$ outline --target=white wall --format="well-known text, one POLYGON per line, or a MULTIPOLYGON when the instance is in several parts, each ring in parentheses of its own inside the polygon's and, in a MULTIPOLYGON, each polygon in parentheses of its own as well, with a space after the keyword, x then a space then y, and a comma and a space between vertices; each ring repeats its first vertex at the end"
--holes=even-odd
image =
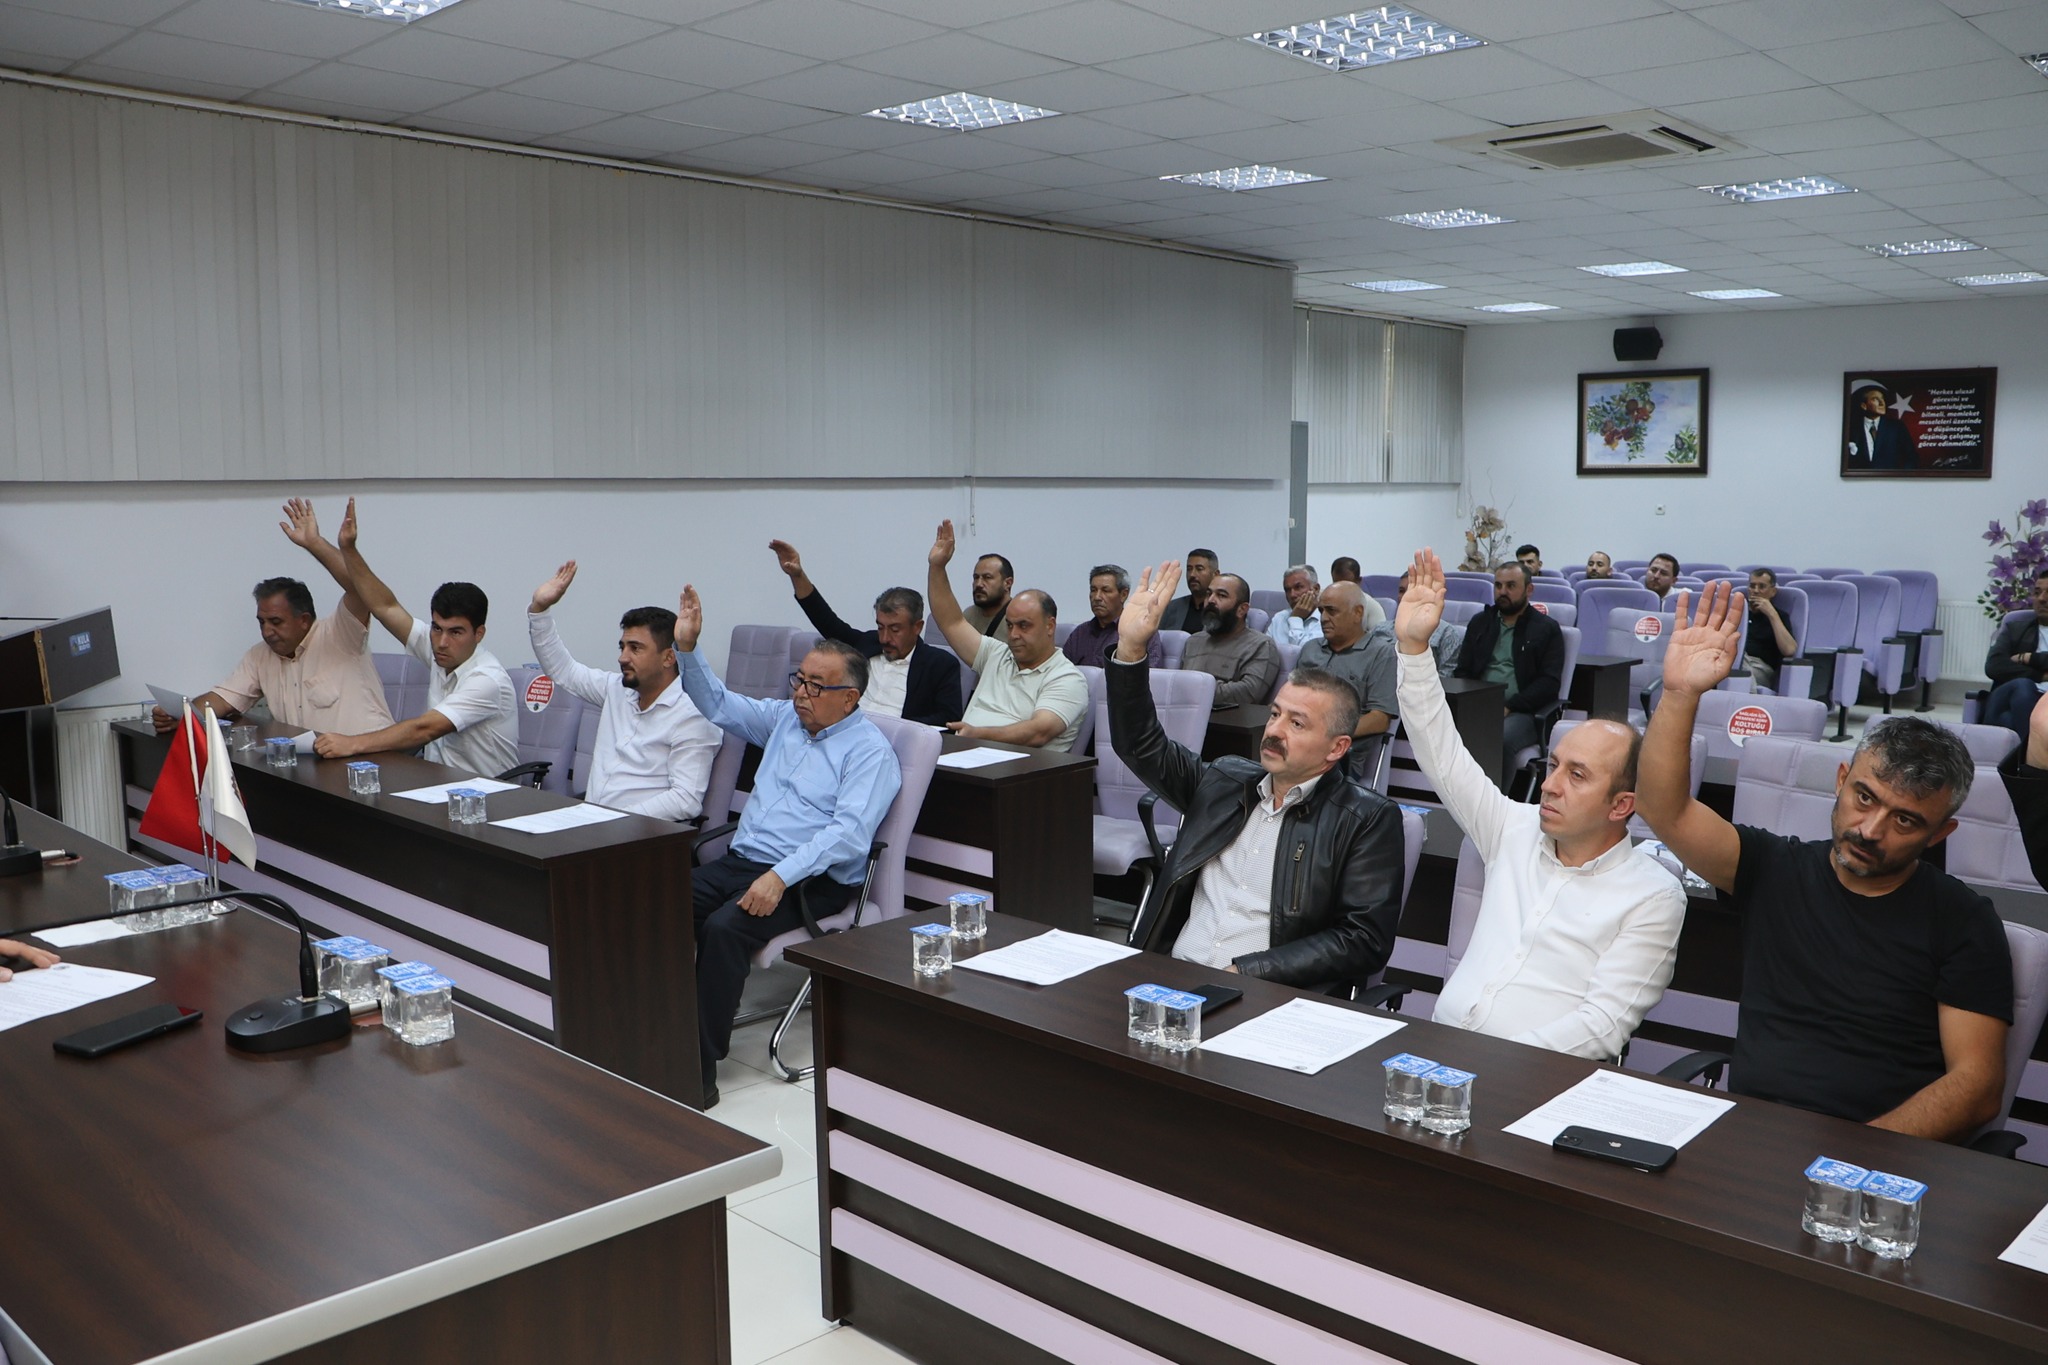
POLYGON ((1952 303, 1659 318, 1665 344, 1659 361, 1639 369, 1706 367, 1711 369, 1707 476, 1576 478, 1576 374, 1626 369, 1611 358, 1612 322, 1511 324, 1470 329, 1466 352, 1466 452, 1468 497, 1500 507, 1514 538, 1539 543, 1552 566, 1580 562, 1591 548, 1637 559, 1665 550, 1681 559, 1929 569, 1940 576, 1943 600, 1972 599, 1983 587, 1989 556, 1980 535, 1993 518, 2006 522, 2023 502, 2048 495, 2042 434, 2048 423, 2048 297, 1966 297, 1952 303), (1845 370, 1997 366, 1992 480, 1844 480, 1838 475, 1845 370))
POLYGON ((1365 573, 1397 573, 1411 561, 1414 550, 1427 545, 1440 551, 1453 566, 1462 555, 1462 533, 1469 520, 1469 503, 1455 486, 1406 484, 1345 486, 1312 484, 1308 502, 1308 560, 1327 581, 1328 566, 1337 556, 1357 557, 1365 573))
MULTIPOLYGON (((0 615, 63 614, 111 603, 124 671, 121 680, 92 690, 75 704, 112 704, 142 697, 147 682, 199 692, 222 678, 238 655, 256 641, 249 590, 261 578, 282 573, 304 578, 326 612, 339 594, 321 570, 277 530, 280 504, 291 495, 311 497, 331 539, 349 492, 358 495, 365 556, 413 611, 423 613, 432 588, 447 578, 471 578, 492 598, 489 644, 508 665, 530 660, 523 614, 531 589, 567 557, 580 561, 579 578, 558 613, 566 642, 587 663, 610 666, 620 611, 641 603, 670 606, 686 580, 704 596, 710 657, 722 667, 731 625, 747 622, 803 624, 765 542, 777 536, 794 541, 827 597, 846 620, 864 624, 873 595, 896 583, 924 590, 926 552, 939 519, 953 517, 961 540, 952 580, 963 600, 974 555, 1004 552, 1017 568, 1019 586, 1050 590, 1066 620, 1086 618, 1086 571, 1098 561, 1118 561, 1133 571, 1205 543, 1259 581, 1276 586, 1285 564, 1287 499, 1284 484, 1251 481, 1153 485, 1105 480, 1084 485, 921 481, 796 485, 556 482, 306 484, 14 485, 0 502, 0 615)), ((398 648, 378 629, 373 649, 398 648)))

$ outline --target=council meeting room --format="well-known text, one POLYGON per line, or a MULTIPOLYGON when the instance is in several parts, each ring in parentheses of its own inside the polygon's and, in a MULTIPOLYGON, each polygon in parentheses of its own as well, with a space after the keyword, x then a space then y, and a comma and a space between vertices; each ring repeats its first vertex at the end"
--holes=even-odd
POLYGON ((1279 0, 0 0, 0 1168, 0 1365, 527 1365, 1726 1365, 1835 1357, 1988 1365, 2048 1358, 2048 0, 1426 0, 1326 14, 1279 0))

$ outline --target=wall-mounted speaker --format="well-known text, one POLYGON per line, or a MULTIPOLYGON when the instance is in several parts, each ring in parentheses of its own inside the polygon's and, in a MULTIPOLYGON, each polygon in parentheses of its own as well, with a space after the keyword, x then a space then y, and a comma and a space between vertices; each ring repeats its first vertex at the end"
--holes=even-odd
POLYGON ((1644 361, 1657 359, 1661 352, 1662 336, 1655 327, 1617 328, 1613 334, 1613 351, 1616 361, 1644 361))

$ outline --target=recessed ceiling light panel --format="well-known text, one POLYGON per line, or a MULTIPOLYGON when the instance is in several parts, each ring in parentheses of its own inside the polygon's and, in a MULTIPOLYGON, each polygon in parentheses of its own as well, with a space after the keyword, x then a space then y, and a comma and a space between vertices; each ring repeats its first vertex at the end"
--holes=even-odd
POLYGON ((1979 245, 1962 239, 1932 239, 1925 240, 1869 245, 1865 249, 1877 255, 1888 257, 1901 257, 1969 251, 1982 249, 1979 245))
POLYGON ((1413 213, 1391 216, 1385 221, 1431 230, 1435 230, 1508 223, 1516 220, 1479 211, 1461 208, 1413 213))
POLYGON ((947 129, 969 131, 1026 122, 1042 118, 1058 116, 1058 112, 962 91, 912 103, 869 111, 865 116, 947 129))
POLYGON ((1641 261, 1576 267, 1583 271, 1609 277, 1627 277, 1661 275, 1675 273, 1688 273, 1686 268, 1658 261, 1641 261))
POLYGON ((1781 297, 1780 293, 1758 288, 1731 288, 1687 291, 1691 296, 1716 301, 1744 300, 1781 297))
POLYGON ((1387 5, 1249 36, 1247 40, 1338 72, 1487 45, 1485 41, 1443 25, 1403 6, 1387 5))
POLYGON ((1390 293, 1413 292, 1440 289, 1445 286, 1418 280, 1406 279, 1391 279, 1385 280, 1350 282, 1350 287, 1377 292, 1390 293))
POLYGON ((1516 302, 1500 304, 1477 306, 1477 311, 1485 311, 1495 313, 1527 313, 1539 311, 1555 311, 1559 306, 1533 302, 1516 302))
POLYGON ((2030 271, 2020 271, 1954 277, 1951 282, 1968 287, 1985 287, 2036 282, 2048 280, 2048 274, 2030 271))
POLYGON ((1255 164, 1204 172, 1163 176, 1159 179, 1236 192, 1324 181, 1326 177, 1275 167, 1255 164))
POLYGON ((2040 53, 2027 56, 2023 58, 2026 63, 2045 76, 2048 76, 2048 53, 2040 53))
POLYGON ((1739 184, 1704 186, 1697 187, 1703 191, 1745 203, 1754 203, 1856 192, 1854 188, 1825 177, 1815 176, 1803 176, 1739 184))
POLYGON ((402 23, 406 23, 433 14, 454 4, 458 0, 282 0, 282 2, 299 4, 344 13, 402 23))

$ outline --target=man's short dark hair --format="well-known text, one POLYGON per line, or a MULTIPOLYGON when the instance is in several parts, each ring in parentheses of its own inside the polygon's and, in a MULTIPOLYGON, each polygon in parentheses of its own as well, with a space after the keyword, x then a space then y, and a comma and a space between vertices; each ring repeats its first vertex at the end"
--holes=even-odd
POLYGON ((1248 603, 1250 596, 1249 584, 1239 575, 1227 572, 1218 574, 1211 584, 1211 592, 1220 583, 1227 579, 1237 584, 1232 593, 1234 603, 1248 603))
POLYGON ((1184 559, 1192 559, 1196 557, 1204 557, 1213 564, 1220 563, 1220 559, 1216 552, 1210 549, 1200 547, 1189 550, 1184 559))
POLYGON ((2044 579, 2048 579, 2048 565, 2045 565, 2038 569, 2034 580, 2038 582, 2044 579))
POLYGON ((1341 735, 1353 735, 1361 717, 1360 699, 1351 684, 1334 673, 1317 667, 1304 665, 1296 667, 1288 676, 1287 684, 1303 687, 1328 695, 1331 699, 1331 711, 1327 728, 1329 737, 1333 739, 1341 735))
POLYGON ((1659 560, 1667 561, 1671 566, 1671 570, 1674 578, 1680 576, 1683 572, 1682 568, 1674 556, 1667 553, 1659 553, 1651 557, 1650 563, 1654 563, 1659 560))
POLYGON ((921 594, 911 588, 898 586, 886 590, 874 600, 873 608, 876 612, 885 614, 906 613, 913 620, 921 620, 924 616, 924 600, 921 594))
POLYGON ((1533 572, 1525 565, 1516 559, 1502 562, 1496 566, 1494 571, 1497 576, 1501 571, 1512 570, 1517 572, 1521 575, 1525 588, 1533 583, 1533 572))
POLYGON ((1023 601, 1035 603, 1048 621, 1057 621, 1057 610, 1055 602, 1048 593, 1037 589, 1025 589, 1016 594, 1012 601, 1023 601))
POLYGON ((473 629, 482 629, 486 624, 488 601, 486 594, 477 586, 469 582, 452 581, 443 584, 435 590, 430 601, 430 610, 433 615, 448 619, 459 618, 466 619, 473 629))
POLYGON ((628 610, 621 616, 620 630, 639 628, 649 632, 657 651, 673 648, 676 617, 675 612, 656 606, 643 606, 628 610))
POLYGON ((1773 587, 1777 587, 1777 576, 1775 572, 1765 567, 1758 567, 1750 571, 1752 576, 1760 575, 1766 578, 1769 585, 1773 587))
POLYGON ((288 577, 280 576, 264 579, 255 586, 252 595, 259 604, 265 599, 275 596, 284 596, 291 610, 299 616, 316 617, 316 610, 314 600, 308 588, 302 581, 288 577))
POLYGON ((864 695, 868 684, 869 676, 868 659, 855 647, 842 641, 822 637, 815 640, 808 652, 833 655, 841 660, 846 682, 864 695))
POLYGON ((1524 555, 1534 555, 1540 559, 1541 555, 1540 549, 1535 545, 1526 543, 1516 548, 1515 554, 1518 559, 1524 555))
POLYGON ((977 565, 981 560, 994 559, 999 563, 1002 577, 1007 580, 1014 580, 1014 569, 1010 561, 1002 554, 989 553, 978 556, 976 561, 977 565))
POLYGON ((1948 796, 1951 817, 1969 795, 1975 773, 1975 763, 1966 745, 1951 729, 1916 716, 1894 716, 1869 724, 1851 759, 1869 753, 1875 775, 1918 800, 1944 793, 1948 796))
POLYGON ((1354 557, 1342 556, 1332 560, 1330 574, 1333 581, 1346 579, 1347 575, 1353 579, 1362 577, 1361 565, 1354 557))
POLYGON ((1130 578, 1127 570, 1117 564, 1099 564, 1090 570, 1088 578, 1091 585, 1094 578, 1100 576, 1108 576, 1112 577, 1119 592, 1128 592, 1130 588, 1130 578))

